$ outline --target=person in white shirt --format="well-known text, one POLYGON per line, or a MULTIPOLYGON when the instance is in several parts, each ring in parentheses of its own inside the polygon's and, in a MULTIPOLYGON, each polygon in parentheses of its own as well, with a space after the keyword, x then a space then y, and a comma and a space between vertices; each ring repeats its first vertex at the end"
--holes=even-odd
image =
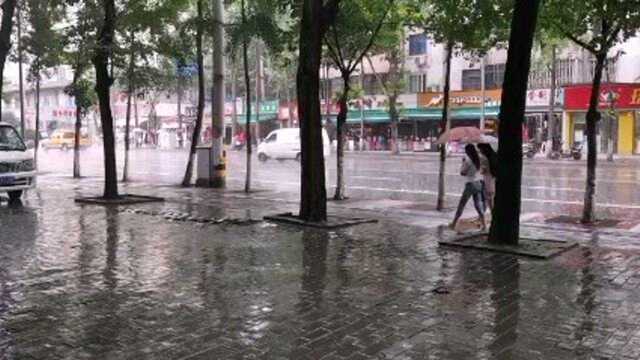
POLYGON ((485 211, 484 207, 483 190, 483 185, 481 180, 480 167, 480 159, 477 151, 474 145, 468 143, 465 147, 466 156, 463 158, 462 165, 460 172, 461 176, 466 177, 465 187, 459 202, 457 210, 453 222, 448 226, 452 229, 455 229, 458 221, 463 212, 466 205, 470 197, 473 197, 474 205, 478 214, 482 231, 486 231, 486 225, 484 215, 485 211))

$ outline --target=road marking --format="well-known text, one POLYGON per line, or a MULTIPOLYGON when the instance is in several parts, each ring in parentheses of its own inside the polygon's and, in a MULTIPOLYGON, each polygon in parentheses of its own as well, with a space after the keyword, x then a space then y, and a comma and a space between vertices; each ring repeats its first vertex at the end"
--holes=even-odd
POLYGON ((640 224, 630 229, 629 231, 637 233, 640 233, 640 224))
MULTIPOLYGON (((362 186, 347 186, 347 189, 350 189, 367 191, 390 192, 423 195, 432 195, 437 196, 437 192, 428 190, 419 190, 397 189, 362 186)), ((522 202, 529 202, 564 205, 575 205, 582 206, 584 202, 578 201, 573 201, 549 199, 522 198, 522 202)), ((629 209, 640 210, 640 205, 608 203, 597 203, 598 207, 629 209)), ((270 184, 289 185, 299 187, 301 183, 297 182, 289 182, 265 180, 260 180, 256 179, 255 182, 258 182, 270 184)), ((459 198, 461 194, 455 193, 447 193, 444 195, 451 197, 459 198)), ((243 180, 238 178, 229 178, 229 180, 243 180)))
MULTIPOLYGON (((584 183, 586 175, 582 173, 578 176, 570 177, 566 176, 560 177, 540 176, 523 174, 523 178, 529 179, 562 181, 565 182, 571 182, 584 183)), ((357 169, 362 172, 387 173, 398 173, 408 175, 439 175, 439 171, 428 171, 410 172, 394 170, 390 170, 382 168, 378 169, 371 168, 369 169, 357 169)), ((603 179, 596 177, 596 183, 628 184, 637 184, 639 180, 623 180, 603 179)), ((460 175, 456 172, 446 172, 445 175, 454 177, 460 175)), ((601 176, 601 173, 596 174, 601 176)))

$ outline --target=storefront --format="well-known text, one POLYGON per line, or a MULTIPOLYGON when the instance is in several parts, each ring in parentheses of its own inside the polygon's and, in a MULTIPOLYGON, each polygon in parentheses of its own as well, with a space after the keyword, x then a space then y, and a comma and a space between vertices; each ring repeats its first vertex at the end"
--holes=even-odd
MULTIPOLYGON (((271 131, 280 127, 280 123, 278 119, 279 111, 279 102, 277 101, 264 101, 260 103, 260 111, 257 115, 255 103, 251 106, 250 128, 252 132, 252 138, 254 141, 265 138, 271 131)), ((238 130, 243 131, 248 117, 244 113, 244 106, 242 106, 236 116, 237 123, 241 128, 238 130)), ((227 127, 231 126, 231 118, 230 114, 225 114, 227 127)), ((227 108, 224 112, 227 113, 227 108)))
MULTIPOLYGON (((530 139, 534 139, 538 144, 548 140, 549 130, 549 109, 551 89, 532 89, 527 91, 525 119, 525 138, 530 139)), ((564 106, 564 88, 556 88, 553 112, 555 119, 555 127, 556 141, 559 141, 562 131, 562 123, 561 119, 564 106)))
MULTIPOLYGON (((451 91, 449 103, 451 110, 451 127, 464 126, 480 126, 482 115, 482 92, 479 90, 469 90, 465 91, 451 91)), ((502 89, 494 89, 484 91, 484 111, 485 125, 495 123, 498 113, 496 110, 500 105, 502 89)), ((444 94, 439 92, 428 92, 418 94, 418 106, 425 109, 436 110, 441 112, 444 100, 444 94)), ((441 118, 440 114, 437 118, 441 118)))
MULTIPOLYGON (((615 143, 614 148, 619 155, 628 155, 640 153, 640 119, 639 115, 640 109, 640 84, 611 83, 601 85, 599 97, 599 109, 603 119, 610 115, 614 120, 612 125, 613 133, 609 136, 615 143)), ((584 131, 591 90, 591 85, 578 85, 565 87, 565 110, 563 114, 563 140, 565 147, 569 147, 576 141, 584 141, 585 137, 584 131)), ((604 121, 600 121, 597 128, 598 144, 602 144, 602 137, 607 135, 605 130, 604 121)))

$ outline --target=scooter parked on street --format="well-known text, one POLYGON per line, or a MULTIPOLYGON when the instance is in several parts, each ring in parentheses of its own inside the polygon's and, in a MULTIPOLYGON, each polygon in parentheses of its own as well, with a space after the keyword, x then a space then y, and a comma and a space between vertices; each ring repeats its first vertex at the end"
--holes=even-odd
POLYGON ((536 153, 540 152, 540 145, 534 142, 526 142, 528 143, 523 143, 523 155, 530 159, 534 158, 536 153))
POLYGON ((583 146, 582 142, 576 141, 568 151, 563 150, 557 151, 552 152, 551 159, 556 160, 563 158, 572 158, 575 160, 581 160, 582 156, 583 146))

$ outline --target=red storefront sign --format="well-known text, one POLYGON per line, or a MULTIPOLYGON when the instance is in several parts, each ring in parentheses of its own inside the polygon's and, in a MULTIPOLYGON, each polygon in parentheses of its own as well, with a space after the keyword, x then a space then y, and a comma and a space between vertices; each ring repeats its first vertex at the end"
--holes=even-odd
MULTIPOLYGON (((614 98, 614 105, 616 109, 640 109, 640 84, 602 84, 599 96, 599 108, 607 108, 611 106, 610 99, 614 98)), ((570 86, 565 88, 565 109, 570 110, 587 110, 589 106, 589 102, 592 89, 590 85, 579 85, 575 86, 570 86)))

